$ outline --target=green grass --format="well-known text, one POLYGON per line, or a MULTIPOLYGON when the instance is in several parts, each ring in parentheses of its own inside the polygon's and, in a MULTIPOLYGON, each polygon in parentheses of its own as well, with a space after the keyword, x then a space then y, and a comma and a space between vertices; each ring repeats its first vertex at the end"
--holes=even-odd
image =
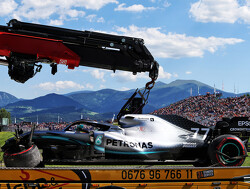
POLYGON ((248 152, 248 157, 246 157, 244 164, 241 166, 250 166, 250 152, 248 152))
MULTIPOLYGON (((8 139, 14 136, 14 133, 12 132, 0 132, 0 147, 2 147, 7 139, 8 139)), ((0 149, 0 162, 2 161, 3 151, 2 153, 0 149)))

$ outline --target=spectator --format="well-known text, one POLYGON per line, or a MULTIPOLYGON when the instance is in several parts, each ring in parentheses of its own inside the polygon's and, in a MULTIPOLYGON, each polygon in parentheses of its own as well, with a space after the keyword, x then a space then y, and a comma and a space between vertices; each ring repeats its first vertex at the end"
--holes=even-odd
POLYGON ((240 97, 228 98, 219 98, 220 96, 208 93, 205 95, 197 96, 193 96, 175 103, 167 107, 156 110, 152 114, 168 115, 173 114, 178 115, 199 123, 206 126, 210 126, 215 125, 217 121, 222 120, 222 117, 226 117, 231 118, 236 116, 241 117, 249 117, 250 115, 249 111, 250 101, 250 97, 245 95, 240 97))

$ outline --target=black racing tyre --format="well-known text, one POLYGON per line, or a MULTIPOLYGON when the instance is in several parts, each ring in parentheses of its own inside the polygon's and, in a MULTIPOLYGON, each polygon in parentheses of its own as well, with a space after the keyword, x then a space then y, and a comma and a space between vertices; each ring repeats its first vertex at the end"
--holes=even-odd
POLYGON ((241 139, 233 135, 221 135, 213 140, 213 142, 209 145, 208 152, 211 162, 213 166, 241 166, 244 162, 245 158, 247 154, 247 150, 244 144, 241 139))
POLYGON ((41 156, 39 150, 36 145, 32 145, 31 147, 20 152, 14 153, 8 153, 8 150, 4 153, 3 157, 4 161, 6 167, 35 167, 39 165, 41 161, 41 156))

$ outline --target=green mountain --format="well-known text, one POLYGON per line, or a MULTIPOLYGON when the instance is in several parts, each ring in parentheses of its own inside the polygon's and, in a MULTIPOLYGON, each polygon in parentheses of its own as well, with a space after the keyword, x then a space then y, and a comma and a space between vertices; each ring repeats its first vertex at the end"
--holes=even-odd
MULTIPOLYGON (((109 89, 105 89, 97 91, 79 91, 67 94, 66 95, 50 94, 30 100, 22 100, 12 103, 6 105, 5 108, 10 111, 12 116, 22 120, 36 121, 38 116, 40 121, 57 121, 59 116, 65 121, 71 121, 82 118, 80 117, 100 120, 104 120, 110 118, 112 118, 114 113, 117 114, 128 98, 133 94, 135 90, 124 91, 120 91, 109 89)), ((144 108, 143 113, 149 113, 153 111, 167 106, 173 103, 192 96, 205 95, 207 92, 214 93, 214 88, 203 83, 193 80, 177 80, 168 84, 161 82, 157 82, 151 91, 149 96, 148 103, 144 108)), ((232 93, 228 93, 217 90, 217 92, 221 92, 225 98, 235 95, 232 93)))
POLYGON ((126 101, 126 99, 130 97, 132 95, 134 91, 120 91, 109 89, 104 89, 99 91, 84 93, 86 92, 80 92, 76 94, 68 95, 68 97, 83 105, 88 109, 100 113, 119 111, 120 109, 126 101))
POLYGON ((88 111, 84 105, 82 105, 75 101, 63 95, 53 94, 50 94, 30 100, 22 100, 14 103, 10 103, 4 107, 8 110, 7 111, 11 112, 12 117, 14 117, 27 121, 36 120, 38 116, 44 118, 41 118, 41 121, 49 121, 48 118, 51 121, 57 121, 59 115, 61 117, 66 117, 68 118, 63 121, 69 121, 74 118, 78 120, 80 118, 80 114, 91 115, 95 115, 96 113, 88 111), (74 115, 71 119, 70 114, 74 114, 76 112, 78 113, 77 119, 74 115), (48 119, 46 119, 47 116, 48 119))
MULTIPOLYGON (((148 104, 155 107, 155 110, 161 108, 165 107, 171 104, 191 96, 204 95, 208 92, 210 93, 214 93, 214 88, 198 81, 192 80, 176 80, 168 84, 160 83, 158 87, 156 82, 156 86, 152 89, 149 99, 149 103, 148 104)), ((235 94, 226 92, 216 89, 216 92, 222 93, 222 97, 225 98, 235 96, 235 94)))
MULTIPOLYGON (((188 97, 192 94, 194 96, 198 95, 198 90, 200 95, 206 94, 207 92, 214 93, 214 88, 203 83, 193 80, 177 80, 168 84, 161 82, 156 82, 156 83, 149 96, 148 103, 144 109, 144 113, 148 113, 160 108, 165 107, 173 103, 188 97)), ((66 96, 70 98, 87 107, 87 109, 100 113, 111 112, 118 112, 123 105, 129 97, 133 94, 134 90, 126 91, 118 91, 110 89, 102 89, 104 90, 89 92, 81 91, 73 93, 66 96)), ((233 96, 233 93, 228 93, 217 90, 217 92, 223 93, 223 96, 226 97, 233 96)))
POLYGON ((10 103, 13 103, 19 101, 19 99, 12 95, 8 93, 4 92, 1 92, 0 90, 0 107, 2 107, 10 103))

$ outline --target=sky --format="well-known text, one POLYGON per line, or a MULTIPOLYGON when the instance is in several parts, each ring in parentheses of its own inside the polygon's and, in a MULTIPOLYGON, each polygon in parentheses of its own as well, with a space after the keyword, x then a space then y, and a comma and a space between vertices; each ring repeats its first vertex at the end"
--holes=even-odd
MULTIPOLYGON (((177 79, 196 80, 225 91, 239 93, 250 92, 249 76, 250 68, 250 0, 132 0, 35 0, 0 0, 0 25, 5 25, 10 20, 14 18, 24 22, 29 22, 79 30, 87 30, 143 38, 146 46, 160 65, 158 81, 169 83, 177 79)), ((115 73, 111 71, 80 66, 71 71, 64 65, 58 65, 58 72, 54 75, 50 75, 50 66, 44 64, 42 70, 24 84, 18 83, 10 79, 8 75, 8 68, 0 65, 0 90, 11 94, 19 98, 30 99, 50 93, 65 94, 75 91, 90 90, 94 91, 106 88, 118 90, 125 90, 141 88, 150 80, 147 73, 142 73, 135 76, 129 72, 119 71, 115 73)))

